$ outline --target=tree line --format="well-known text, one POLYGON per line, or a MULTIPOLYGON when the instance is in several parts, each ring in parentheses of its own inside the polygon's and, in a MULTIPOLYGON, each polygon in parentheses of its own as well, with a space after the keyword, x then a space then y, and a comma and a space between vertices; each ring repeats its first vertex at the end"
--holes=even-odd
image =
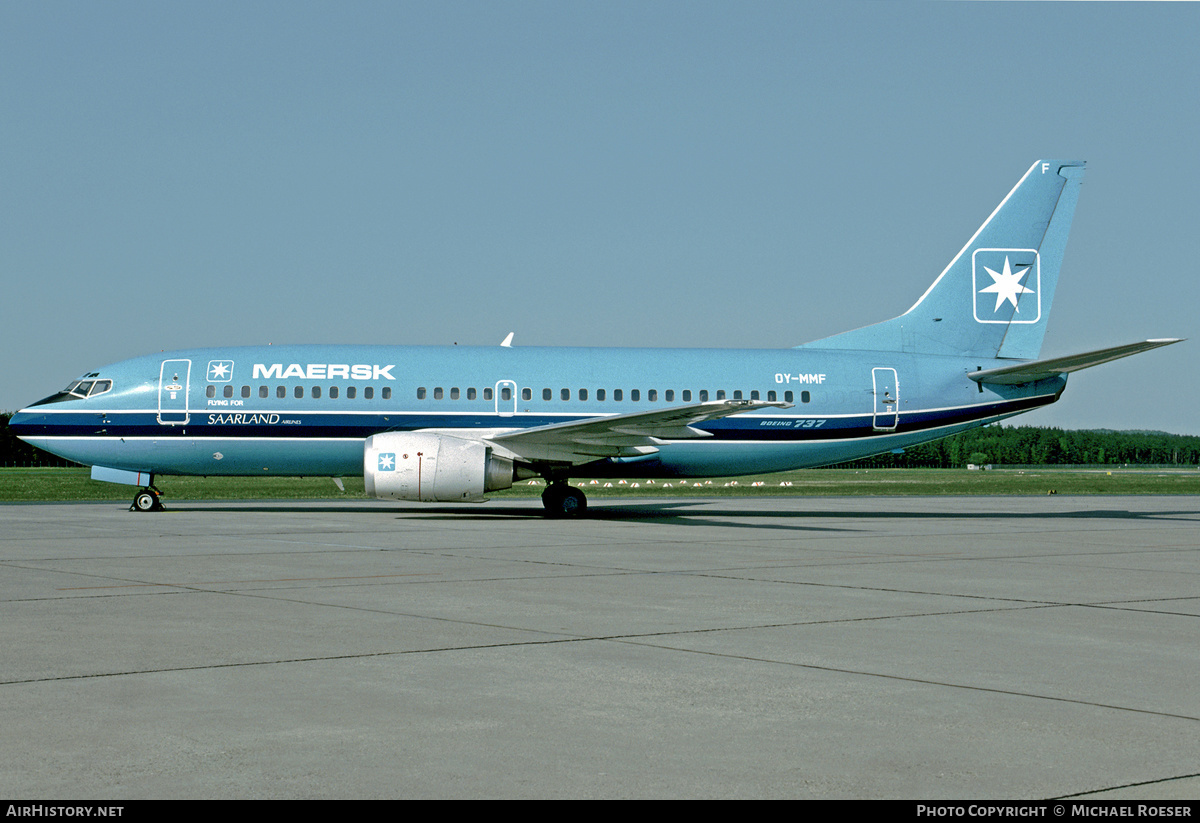
POLYGON ((887 453, 842 465, 871 468, 959 468, 969 464, 1018 465, 1117 465, 1121 464, 1191 466, 1200 465, 1200 436, 1175 435, 1162 432, 1095 430, 1067 430, 1041 427, 989 425, 939 440, 909 448, 900 454, 887 453))
MULTIPOLYGON (((1027 465, 1200 465, 1200 436, 1177 435, 1159 432, 1093 430, 1068 430, 1028 426, 1014 427, 991 425, 906 449, 901 454, 887 453, 841 465, 870 468, 960 468, 970 464, 1027 465)), ((35 448, 16 438, 7 427, 12 414, 0 412, 0 466, 62 466, 77 465, 35 448)))

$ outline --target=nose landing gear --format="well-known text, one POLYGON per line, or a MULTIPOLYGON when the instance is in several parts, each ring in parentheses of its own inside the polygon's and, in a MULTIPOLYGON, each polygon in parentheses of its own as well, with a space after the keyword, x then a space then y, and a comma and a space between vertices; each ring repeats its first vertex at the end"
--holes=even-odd
POLYGON ((130 508, 130 511, 148 512, 153 511, 161 511, 164 509, 161 499, 161 492, 152 486, 149 486, 140 490, 136 495, 130 508))

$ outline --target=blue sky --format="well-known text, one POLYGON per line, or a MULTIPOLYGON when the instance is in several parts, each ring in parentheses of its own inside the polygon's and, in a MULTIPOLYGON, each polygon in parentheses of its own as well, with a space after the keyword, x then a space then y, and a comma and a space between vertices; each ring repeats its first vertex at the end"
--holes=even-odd
MULTIPOLYGON (((0 321, 0 409, 18 409, 102 364, 149 352, 204 345, 309 342, 496 344, 512 330, 517 344, 783 348, 900 314, 909 308, 1036 158, 1083 158, 1089 165, 1042 355, 1053 356, 1155 337, 1198 337, 1200 184, 1200 6, 1192 3, 574 2, 0 2, 0 321)), ((1013 421, 1071 428, 1145 428, 1200 435, 1194 340, 1075 375, 1061 403, 1013 421)))

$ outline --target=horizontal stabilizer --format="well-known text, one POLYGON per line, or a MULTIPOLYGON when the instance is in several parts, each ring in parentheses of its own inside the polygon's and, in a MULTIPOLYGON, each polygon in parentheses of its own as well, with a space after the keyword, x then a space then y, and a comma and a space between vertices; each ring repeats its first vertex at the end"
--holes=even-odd
POLYGON ((1183 339, 1172 338, 1168 339, 1155 339, 1073 355, 1021 363, 1014 365, 968 373, 968 377, 976 382, 993 384, 1014 385, 1026 383, 1072 372, 1178 342, 1183 339))

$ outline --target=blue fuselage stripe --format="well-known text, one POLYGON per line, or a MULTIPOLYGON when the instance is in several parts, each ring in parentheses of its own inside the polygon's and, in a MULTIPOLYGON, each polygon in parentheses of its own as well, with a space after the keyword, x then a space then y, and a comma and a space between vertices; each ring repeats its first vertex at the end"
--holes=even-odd
MULTIPOLYGON (((454 428, 458 430, 538 427, 562 422, 568 419, 583 419, 591 415, 521 415, 409 413, 369 414, 350 412, 340 414, 291 412, 193 413, 188 424, 161 425, 153 412, 104 411, 102 421, 96 412, 39 414, 32 407, 15 428, 21 437, 156 438, 160 439, 317 438, 363 439, 380 432, 454 428)), ((772 415, 768 417, 732 417, 701 424, 695 427, 711 433, 713 439, 729 441, 809 441, 869 437, 878 434, 872 414, 823 418, 772 415), (813 420, 820 420, 820 427, 805 424, 813 420)), ((1024 411, 1053 402, 1053 395, 948 409, 907 411, 900 413, 895 432, 914 432, 1024 411)))

